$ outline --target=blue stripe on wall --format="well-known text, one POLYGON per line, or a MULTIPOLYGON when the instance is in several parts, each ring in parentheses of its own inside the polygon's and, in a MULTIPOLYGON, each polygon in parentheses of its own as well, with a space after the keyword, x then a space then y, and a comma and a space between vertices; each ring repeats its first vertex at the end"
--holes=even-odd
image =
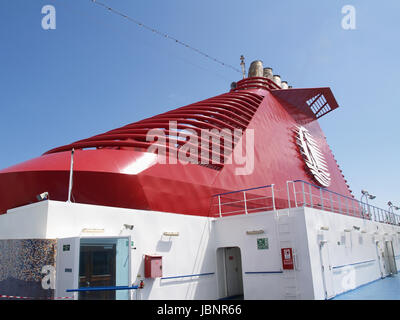
POLYGON ((270 274, 283 273, 283 271, 256 271, 252 272, 245 272, 245 274, 270 274))
POLYGON ((376 261, 375 259, 371 260, 370 260, 356 263, 343 265, 339 266, 337 266, 331 267, 334 269, 336 269, 348 266, 357 265, 366 263, 370 263, 376 261))
POLYGON ((161 277, 162 280, 168 279, 185 278, 190 277, 203 276, 212 275, 215 273, 213 272, 211 273, 194 274, 188 275, 173 276, 167 277, 161 277))

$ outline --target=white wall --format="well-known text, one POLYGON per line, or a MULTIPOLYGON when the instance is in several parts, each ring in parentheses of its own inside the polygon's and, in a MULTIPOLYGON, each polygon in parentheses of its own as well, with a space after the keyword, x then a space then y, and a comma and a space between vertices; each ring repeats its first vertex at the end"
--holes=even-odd
POLYGON ((7 211, 7 214, 0 215, 0 239, 46 239, 47 221, 47 213, 49 201, 40 202, 13 209, 7 211))
POLYGON ((247 215, 225 217, 215 221, 215 227, 216 247, 224 247, 237 246, 241 248, 244 289, 244 295, 246 299, 293 299, 298 298, 313 299, 313 290, 310 266, 308 256, 307 240, 304 220, 303 208, 290 211, 286 210, 280 210, 276 213, 272 212, 255 213, 247 215), (280 252, 281 247, 290 247, 295 248, 297 260, 297 270, 283 270, 280 252), (257 238, 269 238, 269 250, 257 250, 257 238), (279 232, 277 220, 285 226, 289 225, 290 235, 288 239, 284 234, 279 232), (248 235, 246 231, 264 230, 264 234, 248 235), (288 288, 293 286, 296 288, 288 288), (296 293, 297 295, 290 295, 296 293))
POLYGON ((229 247, 239 247, 241 250, 242 260, 243 282, 244 296, 248 299, 272 299, 282 296, 279 284, 281 274, 272 272, 281 272, 281 266, 279 259, 278 244, 276 240, 276 234, 274 219, 274 215, 271 211, 270 213, 255 213, 248 215, 225 217, 215 221, 215 244, 216 248, 229 247), (269 249, 257 250, 257 238, 268 238, 269 245, 269 249), (264 230, 265 234, 259 234, 249 235, 245 232, 255 230, 264 230), (264 272, 262 273, 252 273, 254 272, 264 272))
MULTIPOLYGON (((334 289, 334 296, 380 278, 379 261, 376 251, 375 240, 383 241, 388 240, 393 241, 394 252, 396 256, 400 254, 399 245, 399 238, 400 226, 388 225, 358 218, 333 213, 310 208, 306 208, 304 213, 307 229, 307 234, 311 265, 315 299, 325 299, 322 277, 322 273, 320 259, 319 244, 322 239, 327 241, 332 268, 334 289), (327 231, 321 230, 321 227, 329 227, 327 231), (345 233, 344 229, 352 231, 345 233)), ((397 268, 399 269, 399 260, 397 260, 397 268)))
POLYGON ((141 292, 141 299, 217 299, 217 294, 215 262, 216 258, 214 248, 209 245, 214 241, 210 239, 211 225, 211 219, 202 217, 137 210, 126 209, 52 201, 47 201, 34 205, 18 208, 9 213, 0 216, 0 239, 44 238, 53 239, 71 237, 92 237, 123 236, 130 235, 136 249, 132 249, 131 278, 137 285, 138 279, 143 279, 146 285, 141 292), (163 277, 173 277, 185 275, 208 273, 215 273, 210 275, 170 279, 144 279, 144 266, 143 262, 145 254, 163 256, 163 277), (104 229, 103 233, 81 233, 85 229, 104 229), (163 232, 179 232, 179 237, 169 237, 163 236, 163 232), (123 228, 124 223, 134 225, 133 231, 123 228))
POLYGON ((136 285, 141 278, 145 281, 145 288, 140 291, 140 295, 133 294, 133 298, 150 299, 217 299, 221 297, 218 291, 223 276, 222 271, 217 271, 217 249, 224 247, 239 247, 241 251, 244 295, 246 299, 325 299, 324 292, 319 247, 320 240, 326 240, 329 245, 329 249, 333 271, 334 295, 380 278, 380 273, 376 253, 375 240, 392 239, 395 253, 399 257, 399 227, 392 226, 309 208, 298 208, 215 219, 203 217, 138 210, 116 208, 52 201, 46 201, 10 210, 7 214, 0 216, 0 239, 18 239, 84 237, 131 236, 135 249, 131 249, 131 279, 136 285), (163 278, 173 277, 168 279, 144 279, 144 254, 163 256, 163 278), (283 271, 280 253, 281 247, 292 247, 296 255, 296 271, 283 271), (269 249, 257 249, 257 238, 268 238, 269 249), (103 233, 82 233, 83 228, 92 229, 104 229, 103 233), (162 232, 180 232, 178 237, 165 237, 162 232), (248 235, 245 231, 264 230, 263 234, 248 235), (124 229, 123 224, 135 225, 133 230, 124 229), (185 277, 181 276, 204 274, 212 273, 208 275, 185 277), (322 226, 330 228, 326 231, 321 230, 322 226), (352 229, 352 232, 344 232, 344 229, 352 229), (361 229, 355 231, 354 226, 361 229))

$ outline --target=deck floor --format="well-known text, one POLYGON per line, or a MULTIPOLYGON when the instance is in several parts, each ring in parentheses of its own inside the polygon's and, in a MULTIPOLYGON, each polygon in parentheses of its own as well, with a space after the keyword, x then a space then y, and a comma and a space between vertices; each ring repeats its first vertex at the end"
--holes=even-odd
POLYGON ((361 287, 349 292, 341 294, 331 300, 400 300, 400 274, 395 274, 397 275, 387 277, 383 279, 376 281, 361 287))

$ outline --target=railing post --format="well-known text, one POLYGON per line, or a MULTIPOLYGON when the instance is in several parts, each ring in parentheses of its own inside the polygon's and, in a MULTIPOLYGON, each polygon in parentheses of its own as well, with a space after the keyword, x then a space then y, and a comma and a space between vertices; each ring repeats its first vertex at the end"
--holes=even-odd
POLYGON ((297 199, 295 185, 296 182, 293 181, 292 183, 293 187, 294 197, 295 203, 295 207, 297 207, 297 199))
POLYGON ((275 205, 274 189, 274 184, 271 184, 272 198, 273 208, 274 212, 276 210, 275 205))
POLYGON ((321 187, 320 189, 320 193, 321 203, 321 207, 323 211, 324 209, 323 196, 322 189, 321 187))
POLYGON ((332 198, 332 194, 333 193, 329 192, 329 195, 331 207, 331 211, 334 212, 336 212, 334 210, 332 198))
MULTIPOLYGON (((297 202, 296 182, 302 184, 301 188, 302 190, 297 193, 303 192, 303 207, 308 206, 306 197, 305 184, 308 184, 310 195, 310 207, 314 209, 313 195, 313 188, 319 188, 319 193, 320 203, 318 203, 318 194, 315 195, 316 206, 320 209, 329 211, 336 212, 334 196, 337 195, 338 213, 345 214, 360 218, 387 224, 400 225, 400 215, 398 215, 392 210, 385 210, 357 200, 353 198, 347 197, 301 180, 291 181, 287 180, 286 184, 288 204, 288 209, 292 208, 290 190, 291 188, 290 183, 294 184, 293 185, 294 204, 296 208, 302 201, 297 202), (330 204, 325 204, 325 202, 328 198, 324 198, 327 191, 330 204), (346 202, 346 212, 343 206, 343 201, 346 202), (351 201, 351 208, 348 202, 351 201)), ((240 190, 236 191, 213 195, 212 207, 215 208, 215 197, 218 196, 218 211, 219 217, 223 217, 223 205, 230 205, 233 207, 237 207, 236 203, 244 202, 244 210, 246 215, 249 214, 247 202, 247 196, 246 192, 250 190, 259 189, 271 188, 272 207, 273 211, 277 210, 275 195, 275 185, 272 184, 268 186, 262 186, 254 188, 240 190), (222 196, 234 193, 236 194, 243 191, 243 200, 236 200, 231 203, 229 199, 222 203, 222 196)), ((236 214, 240 211, 242 215, 242 209, 234 211, 229 211, 225 214, 236 214)), ((261 199, 270 199, 266 194, 265 197, 250 199, 250 201, 261 199)), ((217 216, 213 208, 213 217, 217 216)), ((269 211, 269 206, 265 206, 269 211)), ((260 207, 258 209, 264 209, 264 207, 260 207)), ((282 202, 279 207, 282 208, 282 202)), ((252 206, 250 210, 254 210, 252 206)))
POLYGON ((222 217, 221 202, 220 195, 218 195, 218 199, 219 209, 219 216, 222 217))
POLYGON ((245 210, 245 214, 247 215, 248 214, 247 207, 247 206, 246 191, 243 191, 244 202, 245 210))

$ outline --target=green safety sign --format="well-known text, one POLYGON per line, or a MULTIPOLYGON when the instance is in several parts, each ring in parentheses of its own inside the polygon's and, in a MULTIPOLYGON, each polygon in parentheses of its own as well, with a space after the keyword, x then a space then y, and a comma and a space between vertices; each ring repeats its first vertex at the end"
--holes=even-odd
POLYGON ((257 241, 257 249, 269 249, 268 238, 258 238, 257 241))

